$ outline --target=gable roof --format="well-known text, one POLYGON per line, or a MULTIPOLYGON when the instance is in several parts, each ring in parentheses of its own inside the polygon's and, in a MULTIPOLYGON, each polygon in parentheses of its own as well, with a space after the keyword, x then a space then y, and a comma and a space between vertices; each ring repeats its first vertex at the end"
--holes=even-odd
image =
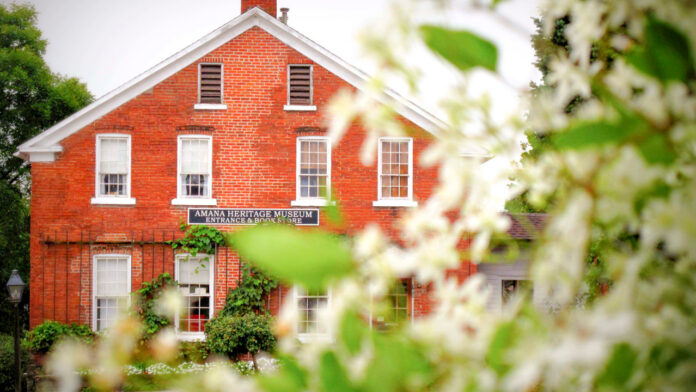
MULTIPOLYGON (((324 68, 338 76, 358 89, 362 88, 364 82, 368 80, 367 75, 293 29, 277 20, 259 8, 254 7, 151 68, 82 109, 20 145, 15 155, 33 161, 52 162, 56 153, 63 152, 59 142, 163 81, 180 70, 251 28, 259 27, 324 68)), ((384 96, 377 98, 383 103, 393 101, 396 105, 396 112, 436 137, 446 125, 428 112, 391 90, 385 90, 384 96)), ((489 156, 485 151, 470 149, 461 153, 466 156, 489 156)))
POLYGON ((543 231, 549 218, 547 213, 506 213, 510 217, 511 223, 507 233, 511 238, 529 240, 536 239, 543 231))

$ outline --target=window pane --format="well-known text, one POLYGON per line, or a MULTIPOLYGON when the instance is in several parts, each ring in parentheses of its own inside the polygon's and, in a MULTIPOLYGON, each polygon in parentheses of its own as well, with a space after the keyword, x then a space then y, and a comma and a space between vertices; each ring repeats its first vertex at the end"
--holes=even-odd
POLYGON ((127 306, 129 292, 128 287, 128 257, 97 257, 95 260, 95 290, 94 294, 95 308, 96 330, 103 330, 113 324, 119 312, 127 306))
POLYGON ((381 184, 380 194, 381 198, 390 199, 388 198, 408 199, 409 195, 410 178, 409 167, 409 142, 405 141, 390 141, 384 140, 381 142, 382 152, 381 157, 382 161, 379 168, 380 172, 381 184))
POLYGON ((179 315, 179 319, 177 324, 180 331, 191 332, 203 332, 205 324, 211 317, 211 309, 210 298, 212 287, 212 282, 210 282, 210 275, 212 266, 212 262, 209 256, 200 255, 195 257, 191 256, 181 256, 177 257, 178 268, 177 273, 177 279, 181 295, 185 297, 185 310, 179 315))
POLYGON ((127 174, 128 170, 128 145, 127 138, 123 137, 117 137, 113 138, 99 138, 100 150, 100 174, 112 173, 113 174, 127 174))
POLYGON ((181 174, 209 174, 209 161, 210 161, 208 144, 209 140, 207 139, 190 139, 186 138, 181 140, 181 174))
POLYGON ((299 186, 299 197, 304 198, 315 198, 326 197, 328 190, 328 161, 329 157, 327 140, 300 140, 299 174, 298 178, 299 186))
POLYGON ((297 292, 297 303, 299 316, 298 325, 298 332, 302 334, 311 333, 326 333, 326 327, 322 324, 318 318, 318 311, 328 306, 328 295, 324 292, 306 292, 298 287, 297 292))

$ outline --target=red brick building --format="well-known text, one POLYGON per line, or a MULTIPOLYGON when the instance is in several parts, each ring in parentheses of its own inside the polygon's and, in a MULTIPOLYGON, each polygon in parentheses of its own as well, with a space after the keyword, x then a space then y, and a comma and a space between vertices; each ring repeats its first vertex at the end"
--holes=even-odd
MULTIPOLYGON (((362 73, 275 18, 276 1, 246 0, 238 17, 22 145, 17 154, 31 162, 32 183, 31 218, 31 327, 51 318, 62 322, 90 324, 96 331, 109 325, 119 304, 143 283, 165 272, 174 275, 188 299, 188 309, 178 322, 182 337, 200 337, 203 323, 224 305, 226 294, 240 278, 239 258, 232 249, 221 247, 198 273, 165 242, 181 237, 180 223, 201 220, 228 232, 259 217, 305 215, 307 225, 328 226, 321 208, 328 193, 339 200, 348 226, 342 229, 348 236, 373 221, 389 232, 400 213, 427 198, 436 181, 436 171, 413 164, 440 128, 437 120, 418 107, 387 92, 385 97, 399 101, 398 114, 414 129, 412 137, 380 139, 377 163, 367 168, 357 158, 366 132, 359 124, 353 124, 343 139, 331 149, 323 123, 328 100, 341 88, 357 89, 366 78, 362 73)), ((275 312, 285 296, 291 295, 307 316, 297 332, 311 334, 321 329, 313 318, 313 307, 330 301, 329 294, 310 296, 285 288, 269 297, 269 307, 275 312)), ((399 314, 415 317, 428 311, 429 305, 424 288, 405 283, 406 291, 396 301, 399 314)), ((476 270, 466 261, 457 273, 464 278, 476 270)))

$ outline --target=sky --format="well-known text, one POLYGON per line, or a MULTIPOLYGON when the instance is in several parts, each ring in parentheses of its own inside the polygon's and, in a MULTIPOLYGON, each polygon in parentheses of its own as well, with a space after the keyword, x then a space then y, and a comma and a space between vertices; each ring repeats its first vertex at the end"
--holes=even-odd
MULTIPOLYGON (((79 78, 97 98, 116 88, 240 14, 240 0, 20 0, 34 5, 38 12, 38 25, 48 43, 45 58, 52 71, 79 78)), ((391 10, 391 0, 278 0, 278 7, 289 7, 289 25, 353 65, 369 73, 374 70, 374 65, 364 54, 356 37, 365 27, 379 24, 391 10)), ((539 76, 531 64, 534 59, 528 36, 513 30, 480 12, 463 10, 438 18, 438 22, 459 28, 470 29, 494 41, 500 49, 500 71, 508 84, 522 89, 539 76)), ((450 87, 457 74, 439 59, 419 52, 411 57, 427 72, 424 91, 415 101, 436 114, 440 95, 450 87)), ((531 18, 536 12, 536 0, 510 0, 502 4, 501 12, 524 31, 533 32, 531 18)), ((500 93, 503 100, 514 100, 514 94, 484 75, 478 79, 490 90, 500 93)), ((0 0, 4 4, 10 4, 9 0, 0 0)), ((403 91, 403 86, 391 86, 403 91)))

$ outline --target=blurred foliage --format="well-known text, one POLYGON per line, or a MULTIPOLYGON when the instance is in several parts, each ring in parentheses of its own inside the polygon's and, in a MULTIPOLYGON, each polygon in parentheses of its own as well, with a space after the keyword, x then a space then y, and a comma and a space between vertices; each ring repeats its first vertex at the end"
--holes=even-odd
POLYGON ((349 248, 339 236, 316 230, 303 230, 283 225, 262 225, 229 234, 228 240, 231 247, 235 248, 243 259, 247 260, 262 270, 288 284, 299 284, 310 290, 324 289, 330 282, 355 270, 349 248))
MULTIPOLYGON (((15 392, 16 378, 14 342, 14 338, 12 335, 0 334, 0 392, 15 392)), ((30 355, 25 343, 21 345, 20 365, 24 372, 29 364, 30 355)))

